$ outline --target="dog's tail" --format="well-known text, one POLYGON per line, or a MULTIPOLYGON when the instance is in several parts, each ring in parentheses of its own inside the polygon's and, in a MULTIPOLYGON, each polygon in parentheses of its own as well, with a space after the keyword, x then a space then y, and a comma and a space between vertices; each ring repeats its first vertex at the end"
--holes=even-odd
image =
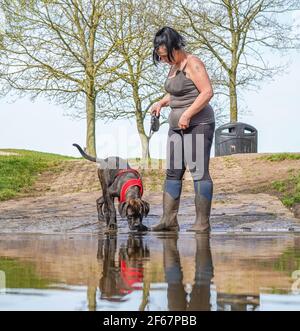
POLYGON ((83 149, 77 144, 74 143, 73 146, 77 147, 77 148, 82 156, 86 159, 93 162, 96 162, 96 157, 91 156, 85 153, 83 149))

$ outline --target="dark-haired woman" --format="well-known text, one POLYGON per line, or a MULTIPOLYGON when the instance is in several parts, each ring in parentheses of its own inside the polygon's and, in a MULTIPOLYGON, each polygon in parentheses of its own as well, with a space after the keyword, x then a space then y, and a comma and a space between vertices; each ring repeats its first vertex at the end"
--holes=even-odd
POLYGON ((209 161, 215 126, 214 112, 209 102, 213 96, 212 86, 204 64, 199 58, 185 51, 185 41, 179 33, 170 27, 164 27, 156 33, 154 40, 153 60, 155 64, 162 62, 171 65, 165 84, 165 89, 167 93, 160 101, 153 105, 151 112, 160 113, 162 107, 170 106, 171 110, 168 120, 169 124, 167 155, 167 166, 163 197, 163 215, 159 223, 151 229, 155 231, 179 231, 177 217, 182 187, 182 179, 187 166, 191 173, 194 182, 196 219, 194 225, 188 230, 199 232, 207 232, 211 229, 209 221, 213 191, 213 183, 209 173, 209 161))

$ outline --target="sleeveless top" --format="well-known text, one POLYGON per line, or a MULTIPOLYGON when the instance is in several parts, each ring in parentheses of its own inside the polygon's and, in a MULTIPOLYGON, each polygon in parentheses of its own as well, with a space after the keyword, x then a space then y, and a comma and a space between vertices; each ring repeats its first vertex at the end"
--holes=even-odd
MULTIPOLYGON (((178 122, 183 112, 190 106, 191 106, 200 93, 192 80, 186 77, 184 70, 187 64, 186 62, 182 70, 177 69, 175 76, 170 78, 169 77, 172 67, 170 70, 167 78, 164 85, 165 89, 170 95, 170 104, 171 111, 168 118, 169 125, 171 129, 180 130, 178 126, 178 122)), ((212 123, 215 122, 215 118, 213 109, 208 103, 204 108, 193 116, 190 121, 190 127, 201 123, 202 124, 212 123)))

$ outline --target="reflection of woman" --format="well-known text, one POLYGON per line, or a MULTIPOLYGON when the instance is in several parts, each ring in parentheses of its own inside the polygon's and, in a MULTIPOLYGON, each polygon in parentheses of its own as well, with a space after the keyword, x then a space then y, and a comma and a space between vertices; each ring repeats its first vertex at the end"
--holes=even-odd
POLYGON ((177 247, 177 240, 178 238, 176 234, 175 236, 166 238, 163 239, 163 256, 165 276, 166 281, 168 285, 167 295, 168 297, 168 309, 171 311, 177 311, 186 310, 186 295, 183 284, 183 275, 180 260, 180 256, 177 247))
POLYGON ((211 310, 210 301, 210 289, 211 281, 213 277, 213 265, 211 252, 210 247, 210 242, 209 235, 205 234, 197 234, 195 238, 196 240, 196 245, 195 268, 195 275, 194 284, 192 288, 188 310, 211 310))
POLYGON ((195 276, 194 283, 190 297, 189 303, 182 281, 183 275, 180 260, 180 256, 177 247, 177 236, 166 238, 163 239, 164 255, 164 264, 165 276, 168 287, 168 309, 172 311, 186 310, 190 310, 194 311, 199 310, 211 310, 210 301, 210 287, 213 276, 213 265, 208 234, 196 234, 195 276))
POLYGON ((163 199, 163 216, 159 223, 152 230, 156 231, 171 230, 179 230, 177 215, 182 185, 182 180, 187 164, 194 180, 196 215, 196 220, 191 230, 196 231, 209 231, 209 220, 213 190, 213 184, 209 172, 209 160, 215 125, 214 111, 208 103, 213 95, 212 87, 204 65, 199 58, 186 52, 184 48, 185 43, 181 35, 170 27, 164 27, 155 34, 154 43, 153 59, 155 63, 164 62, 171 66, 169 74, 165 83, 166 95, 152 107, 151 112, 159 114, 162 107, 170 106, 168 142, 167 167, 163 199), (204 137, 204 141, 197 139, 200 135, 204 137))

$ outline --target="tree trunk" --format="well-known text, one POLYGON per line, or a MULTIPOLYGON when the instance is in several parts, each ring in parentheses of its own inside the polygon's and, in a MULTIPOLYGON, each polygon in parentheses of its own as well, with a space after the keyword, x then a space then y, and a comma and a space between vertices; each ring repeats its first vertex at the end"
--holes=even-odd
POLYGON ((229 84, 230 103, 230 122, 237 122, 238 120, 238 114, 237 99, 236 80, 236 72, 232 72, 229 76, 230 81, 229 84))
POLYGON ((92 156, 96 156, 96 152, 95 133, 95 123, 96 93, 93 85, 91 81, 87 89, 86 104, 86 117, 87 121, 86 138, 86 150, 88 154, 92 156))
POLYGON ((231 67, 228 72, 229 76, 229 84, 230 106, 230 122, 237 122, 238 120, 237 96, 236 84, 237 72, 237 68, 238 64, 237 55, 239 44, 240 37, 238 33, 235 28, 234 17, 235 16, 234 11, 234 7, 230 0, 225 2, 227 9, 229 18, 231 35, 231 67))
POLYGON ((142 169, 151 168, 151 163, 149 147, 149 138, 145 133, 143 122, 143 118, 142 117, 141 112, 137 112, 136 118, 137 120, 137 127, 140 138, 142 149, 142 169))
POLYGON ((142 152, 142 158, 143 162, 145 162, 150 159, 149 144, 149 137, 145 134, 144 123, 144 119, 142 111, 142 107, 141 102, 138 91, 138 86, 136 83, 133 89, 133 96, 136 108, 136 117, 137 129, 141 140, 142 152))
POLYGON ((94 286, 88 286, 87 291, 88 311, 96 311, 96 296, 97 288, 94 286))
POLYGON ((140 139, 141 139, 142 151, 142 156, 143 160, 146 160, 150 158, 149 143, 149 139, 144 133, 140 133, 139 131, 140 139))

